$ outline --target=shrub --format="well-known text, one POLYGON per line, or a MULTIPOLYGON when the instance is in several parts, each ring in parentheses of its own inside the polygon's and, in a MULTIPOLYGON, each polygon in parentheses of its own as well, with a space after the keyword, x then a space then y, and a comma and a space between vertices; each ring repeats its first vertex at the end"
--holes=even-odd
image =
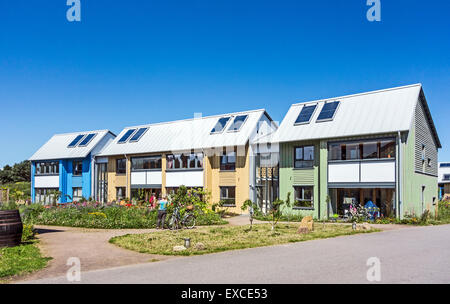
POLYGON ((18 208, 17 204, 13 201, 12 201, 8 203, 0 203, 0 210, 14 210, 18 208))
MULTIPOLYGON (((137 229, 152 228, 156 226, 157 210, 138 206, 122 206, 114 204, 102 205, 98 203, 73 203, 55 207, 43 207, 36 204, 24 207, 22 214, 24 223, 47 225, 106 229, 120 229, 133 228, 137 229)), ((218 215, 210 210, 197 210, 197 225, 206 225, 223 224, 224 222, 218 215)), ((165 218, 168 221, 170 217, 165 218)))
POLYGON ((22 238, 22 242, 27 242, 32 240, 33 238, 34 240, 35 233, 34 226, 29 224, 24 224, 23 227, 22 238))

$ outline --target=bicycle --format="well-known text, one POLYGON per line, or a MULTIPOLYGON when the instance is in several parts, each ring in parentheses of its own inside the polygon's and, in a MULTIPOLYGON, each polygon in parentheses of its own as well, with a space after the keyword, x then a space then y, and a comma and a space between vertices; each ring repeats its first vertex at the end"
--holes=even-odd
POLYGON ((196 220, 194 215, 188 208, 187 211, 188 211, 181 219, 180 208, 176 206, 172 214, 169 224, 170 229, 175 230, 181 228, 183 225, 186 229, 190 229, 194 228, 196 220))

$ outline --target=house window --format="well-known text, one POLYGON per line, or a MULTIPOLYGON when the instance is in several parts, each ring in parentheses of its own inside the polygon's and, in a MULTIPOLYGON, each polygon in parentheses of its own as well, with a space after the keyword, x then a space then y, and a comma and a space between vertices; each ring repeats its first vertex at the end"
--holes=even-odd
POLYGON ((173 170, 180 169, 201 169, 203 166, 203 154, 201 153, 190 153, 186 154, 182 154, 168 155, 166 156, 167 162, 167 169, 173 170))
POLYGON ((374 141, 376 142, 364 142, 362 145, 362 155, 363 159, 374 159, 379 158, 378 148, 379 150, 378 142, 374 141))
POLYGON ((294 208, 305 208, 310 209, 314 208, 313 199, 313 186, 294 186, 295 198, 294 204, 294 208))
POLYGON ((58 193, 59 189, 57 188, 35 188, 35 202, 38 203, 46 204, 50 204, 54 202, 55 195, 58 193))
POLYGON ((394 140, 384 140, 380 142, 380 158, 395 158, 395 152, 396 144, 394 140))
POLYGON ((116 198, 117 200, 121 200, 125 198, 126 194, 126 187, 116 187, 116 198))
POLYGON ((53 162, 40 162, 36 163, 36 169, 35 174, 38 175, 58 175, 59 173, 59 162, 51 161, 53 162))
POLYGON ((223 204, 225 206, 235 206, 235 187, 220 187, 220 200, 223 204))
POLYGON ((329 145, 329 159, 332 160, 344 160, 342 153, 343 150, 344 152, 344 148, 345 144, 335 143, 333 143, 329 145))
POLYGON ((294 167, 297 168, 312 168, 314 164, 314 146, 305 146, 301 147, 296 147, 294 150, 294 167))
POLYGON ((384 139, 382 140, 373 140, 353 142, 330 143, 328 152, 329 160, 335 161, 340 160, 349 160, 372 159, 384 159, 395 158, 395 152, 396 146, 395 139, 384 139))
POLYGON ((132 170, 157 170, 162 168, 161 156, 154 156, 150 157, 146 157, 132 158, 131 161, 132 170))
POLYGON ((74 161, 73 164, 73 175, 76 176, 81 176, 82 174, 82 161, 74 161))
POLYGON ((444 174, 443 176, 443 180, 446 181, 450 181, 450 174, 444 174))
POLYGON ((80 187, 74 187, 73 190, 72 201, 74 202, 78 201, 82 199, 82 188, 80 187))
POLYGON ((124 158, 120 159, 116 159, 116 173, 119 174, 125 174, 126 172, 126 159, 124 158))
POLYGON ((236 166, 236 151, 226 152, 224 151, 220 159, 220 170, 225 171, 231 171, 235 170, 236 166))
POLYGON ((430 157, 429 159, 428 157, 427 162, 428 167, 431 167, 432 163, 432 161, 430 157))

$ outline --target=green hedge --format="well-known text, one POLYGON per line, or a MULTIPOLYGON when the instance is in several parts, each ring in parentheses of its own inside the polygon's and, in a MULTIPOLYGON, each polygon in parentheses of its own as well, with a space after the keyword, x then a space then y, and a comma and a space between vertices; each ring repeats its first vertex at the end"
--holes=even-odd
MULTIPOLYGON (((91 228, 110 229, 132 229, 154 228, 156 225, 157 215, 157 211, 145 207, 109 205, 105 206, 97 204, 72 204, 65 206, 47 208, 37 204, 21 208, 22 217, 25 223, 45 225, 62 226, 91 228)), ((209 210, 203 212, 199 212, 196 221, 196 225, 215 225, 226 224, 227 222, 221 219, 219 215, 209 210)), ((166 223, 169 221, 170 215, 166 216, 166 223)))

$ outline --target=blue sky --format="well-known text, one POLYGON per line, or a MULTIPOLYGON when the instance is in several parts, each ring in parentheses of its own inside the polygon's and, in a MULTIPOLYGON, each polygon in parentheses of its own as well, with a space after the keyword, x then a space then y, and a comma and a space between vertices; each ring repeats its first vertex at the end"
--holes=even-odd
POLYGON ((443 145, 439 155, 440 160, 450 161, 450 135, 448 131, 450 87, 450 1, 381 0, 381 22, 368 22, 366 18, 366 0, 276 1, 193 0, 127 1, 81 0, 81 22, 68 22, 66 18, 66 0, 17 0, 0 2, 0 116, 2 139, 0 147, 0 167, 28 158, 55 133, 100 129, 109 129, 117 133, 125 126, 188 118, 199 112, 208 115, 265 107, 275 120, 281 120, 293 102, 336 96, 421 82, 443 145))

